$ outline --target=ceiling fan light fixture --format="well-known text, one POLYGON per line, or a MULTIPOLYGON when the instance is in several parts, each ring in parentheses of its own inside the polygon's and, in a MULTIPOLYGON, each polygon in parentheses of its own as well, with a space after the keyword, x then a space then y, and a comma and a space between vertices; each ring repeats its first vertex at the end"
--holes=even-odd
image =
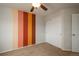
POLYGON ((32 3, 32 6, 37 8, 40 7, 41 4, 39 3, 32 3))
POLYGON ((47 11, 49 9, 42 4, 40 3, 32 3, 32 7, 30 11, 31 12, 35 11, 33 10, 38 8, 39 8, 39 7, 43 9, 45 11, 47 11))

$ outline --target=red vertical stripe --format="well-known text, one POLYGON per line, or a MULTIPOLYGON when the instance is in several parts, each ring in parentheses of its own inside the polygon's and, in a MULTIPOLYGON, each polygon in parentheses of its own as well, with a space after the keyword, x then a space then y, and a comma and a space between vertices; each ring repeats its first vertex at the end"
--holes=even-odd
POLYGON ((24 25, 24 30, 23 35, 24 33, 23 38, 23 46, 27 46, 28 44, 28 13, 27 12, 23 12, 23 21, 24 23, 23 27, 24 25))
POLYGON ((32 14, 32 44, 35 44, 35 30, 36 32, 35 27, 35 16, 36 15, 32 14))

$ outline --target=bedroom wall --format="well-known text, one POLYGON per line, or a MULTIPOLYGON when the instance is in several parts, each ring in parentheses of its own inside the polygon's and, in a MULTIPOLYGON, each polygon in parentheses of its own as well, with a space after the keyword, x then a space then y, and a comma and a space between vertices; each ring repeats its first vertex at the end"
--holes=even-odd
POLYGON ((36 14, 36 36, 37 34, 36 39, 36 44, 38 44, 44 42, 45 42, 45 23, 43 17, 43 16, 36 14))
POLYGON ((47 42, 57 47, 62 48, 62 44, 63 36, 63 27, 62 29, 63 25, 63 12, 65 11, 61 10, 57 10, 59 11, 55 11, 55 12, 51 14, 46 16, 45 19, 46 22, 45 27, 45 32, 46 36, 45 34, 46 39, 46 43, 47 42))
POLYGON ((6 8, 0 7, 0 52, 13 49, 12 45, 13 47, 12 42, 13 44, 12 40, 13 42, 12 38, 13 39, 12 35, 13 37, 13 20, 11 12, 12 14, 12 12, 10 8, 6 8))
POLYGON ((79 8, 75 7, 71 8, 65 8, 64 11, 64 15, 63 28, 64 32, 63 30, 64 36, 64 40, 62 44, 63 44, 63 48, 62 49, 67 51, 71 51, 72 49, 72 14, 79 14, 79 8))
POLYGON ((46 27, 45 25, 46 30, 45 28, 46 32, 45 30, 46 36, 45 34, 46 39, 46 43, 47 42, 62 49, 62 50, 71 51, 72 49, 72 14, 78 14, 79 12, 79 8, 74 7, 72 8, 66 8, 58 10, 51 14, 46 16, 44 20, 46 21, 46 27))
MULTIPOLYGON (((23 30, 25 29, 22 29, 23 27, 22 23, 23 25, 23 21, 20 19, 24 18, 21 16, 23 16, 22 12, 20 13, 19 14, 21 15, 18 16, 18 10, 14 8, 2 7, 0 5, 0 52, 3 52, 15 49, 20 48, 24 45, 20 43, 23 43, 23 40, 20 38, 24 38, 23 37, 23 30), (18 39, 20 39, 19 44, 18 43, 18 39), (18 17, 21 17, 19 19, 18 21, 18 17), (18 34, 18 30, 19 32, 19 34, 18 34), (18 35, 20 36, 18 38, 18 35), (22 35, 19 35, 20 34, 22 34, 22 35)), ((35 33, 36 37, 35 35, 36 40, 36 44, 44 42, 44 24, 42 20, 41 16, 37 15, 36 18, 35 25, 36 23, 35 27, 36 25, 35 29, 35 33)), ((31 28, 31 24, 33 26, 33 23, 30 21, 32 20, 27 21, 29 22, 28 28, 29 27, 28 29, 32 29, 31 28), (29 23, 31 22, 32 24, 29 23)), ((32 17, 30 13, 29 15, 31 16, 27 17, 30 19, 32 17)), ((28 44, 32 44, 30 42, 32 41, 30 39, 28 44)), ((30 32, 29 35, 29 36, 33 33, 30 32)), ((30 31, 31 31, 32 30, 28 30, 30 31)), ((33 37, 34 39, 34 36, 33 37)))

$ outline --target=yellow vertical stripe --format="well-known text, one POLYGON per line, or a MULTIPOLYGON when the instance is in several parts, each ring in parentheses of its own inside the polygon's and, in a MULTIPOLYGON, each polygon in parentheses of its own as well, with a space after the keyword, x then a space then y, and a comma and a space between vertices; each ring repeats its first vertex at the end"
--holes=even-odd
POLYGON ((28 13, 28 45, 31 45, 32 43, 32 14, 30 13, 28 13))
POLYGON ((14 9, 12 9, 12 13, 13 21, 13 48, 18 48, 18 10, 14 9))

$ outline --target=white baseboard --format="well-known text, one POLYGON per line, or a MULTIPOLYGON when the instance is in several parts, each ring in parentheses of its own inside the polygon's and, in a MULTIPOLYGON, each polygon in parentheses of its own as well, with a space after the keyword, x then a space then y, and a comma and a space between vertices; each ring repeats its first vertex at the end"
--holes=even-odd
POLYGON ((0 53, 3 53, 15 50, 27 47, 29 47, 37 44, 32 44, 34 45, 30 45, 18 48, 8 50, 4 51, 1 51, 0 53))
MULTIPOLYGON (((0 53, 5 53, 5 52, 13 51, 13 50, 21 49, 22 48, 30 47, 30 46, 37 45, 37 44, 41 44, 41 43, 37 43, 32 45, 25 46, 20 48, 10 49, 10 50, 2 51, 0 53)), ((43 42, 42 42, 43 43, 43 42)))
POLYGON ((72 51, 72 49, 67 49, 61 48, 61 50, 66 51, 72 51))
POLYGON ((49 42, 46 43, 48 43, 60 49, 62 48, 60 47, 55 45, 49 42))
POLYGON ((48 43, 64 51, 72 51, 72 49, 65 49, 61 47, 56 46, 48 42, 46 43, 48 43))
POLYGON ((1 51, 0 53, 3 53, 15 50, 23 48, 22 46, 21 48, 17 48, 4 51, 1 51))
MULTIPOLYGON (((30 45, 19 48, 12 49, 0 52, 1 53, 3 53, 15 50, 28 47, 39 44, 41 43, 37 43, 37 44, 30 45)), ((60 49, 64 51, 73 51, 70 49, 66 49, 58 47, 60 49)), ((48 43, 54 46, 54 45, 48 42, 45 43, 48 43)), ((56 45, 56 47, 57 47, 57 46, 56 45)))

